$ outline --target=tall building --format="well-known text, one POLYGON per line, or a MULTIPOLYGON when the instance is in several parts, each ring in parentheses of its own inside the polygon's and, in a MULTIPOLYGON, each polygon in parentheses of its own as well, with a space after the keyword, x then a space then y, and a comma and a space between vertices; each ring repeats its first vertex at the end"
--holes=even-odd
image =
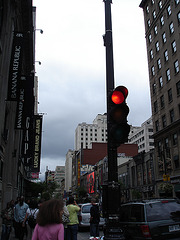
POLYGON ((55 171, 54 181, 61 187, 61 182, 65 177, 65 166, 56 166, 55 171))
POLYGON ((88 124, 84 122, 78 125, 75 132, 75 150, 89 148, 92 146, 90 146, 92 142, 99 142, 106 143, 107 141, 107 115, 105 114, 98 114, 95 119, 94 118, 93 124, 88 124))
POLYGON ((157 166, 157 176, 161 181, 163 174, 170 174, 171 183, 177 183, 176 188, 180 188, 180 163, 179 159, 180 153, 180 75, 179 71, 180 57, 180 0, 142 0, 140 6, 143 10, 144 14, 145 32, 147 50, 150 86, 152 111, 152 116, 154 132, 155 153, 157 166))
POLYGON ((72 160, 75 153, 73 150, 69 149, 66 155, 65 168, 65 190, 66 192, 70 192, 71 191, 72 183, 72 160))
POLYGON ((154 148, 153 130, 153 127, 152 118, 150 118, 144 122, 140 127, 131 126, 131 127, 128 139, 129 139, 128 142, 132 144, 138 144, 138 153, 143 152, 143 151, 148 152, 152 149, 154 148))

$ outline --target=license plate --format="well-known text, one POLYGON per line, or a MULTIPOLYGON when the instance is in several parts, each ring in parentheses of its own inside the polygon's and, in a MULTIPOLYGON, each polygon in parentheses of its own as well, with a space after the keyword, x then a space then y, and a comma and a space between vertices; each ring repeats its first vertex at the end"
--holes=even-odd
POLYGON ((173 226, 169 226, 169 232, 179 231, 180 230, 180 226, 178 225, 171 225, 173 226))

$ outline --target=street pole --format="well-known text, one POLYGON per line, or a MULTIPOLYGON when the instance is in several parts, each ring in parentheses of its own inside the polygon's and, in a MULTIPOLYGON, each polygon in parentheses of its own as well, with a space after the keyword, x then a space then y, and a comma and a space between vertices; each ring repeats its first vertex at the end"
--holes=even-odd
POLYGON ((110 108, 110 96, 114 88, 114 74, 113 51, 112 27, 111 12, 111 6, 112 0, 103 0, 105 5, 105 35, 103 36, 104 40, 104 45, 106 48, 106 80, 107 102, 107 136, 108 140, 107 143, 108 165, 108 184, 103 186, 103 214, 106 219, 106 224, 104 230, 104 240, 119 239, 124 239, 122 236, 122 232, 118 224, 119 220, 120 204, 120 187, 118 183, 118 179, 117 156, 117 147, 115 147, 110 140, 110 128, 111 126, 109 114, 110 108))

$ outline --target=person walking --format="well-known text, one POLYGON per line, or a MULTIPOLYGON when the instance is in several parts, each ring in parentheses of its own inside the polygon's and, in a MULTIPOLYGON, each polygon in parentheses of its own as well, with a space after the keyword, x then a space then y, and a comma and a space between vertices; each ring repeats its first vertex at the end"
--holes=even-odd
POLYGON ((96 200, 93 198, 91 201, 92 206, 90 210, 90 239, 99 239, 99 226, 100 218, 99 207, 97 203, 96 205, 96 200))
POLYGON ((67 240, 67 225, 70 221, 69 218, 69 213, 66 205, 66 201, 64 199, 64 205, 62 218, 64 227, 64 240, 67 240))
POLYGON ((69 219, 70 221, 67 225, 67 240, 77 240, 78 226, 79 223, 77 214, 80 210, 80 208, 77 204, 73 197, 69 197, 69 202, 67 206, 67 208, 69 212, 69 219))
POLYGON ((1 216, 2 218, 2 227, 1 240, 8 240, 10 235, 13 224, 13 218, 14 220, 13 214, 13 210, 11 206, 10 202, 8 202, 6 207, 2 212, 1 216))
POLYGON ((47 240, 51 239, 56 240, 64 240, 64 227, 62 223, 62 216, 64 204, 62 200, 55 199, 51 199, 42 203, 39 209, 39 210, 36 221, 37 223, 34 230, 32 238, 32 240, 47 240))
POLYGON ((17 232, 17 237, 19 240, 23 240, 24 236, 24 234, 25 234, 27 230, 26 225, 24 221, 25 215, 26 217, 26 212, 29 206, 24 202, 24 198, 25 197, 21 196, 19 202, 15 205, 14 212, 14 218, 17 224, 17 230, 16 228, 17 232))
POLYGON ((27 225, 27 236, 26 240, 30 240, 32 239, 32 235, 36 224, 36 220, 38 212, 39 211, 37 201, 35 199, 31 199, 33 200, 30 200, 29 207, 27 210, 26 215, 24 219, 24 223, 28 224, 27 225))

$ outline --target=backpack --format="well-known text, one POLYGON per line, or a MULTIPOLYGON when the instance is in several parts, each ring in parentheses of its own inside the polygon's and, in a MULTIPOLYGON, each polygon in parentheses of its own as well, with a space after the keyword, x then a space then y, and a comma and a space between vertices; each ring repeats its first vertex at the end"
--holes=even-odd
POLYGON ((31 214, 29 215, 28 222, 29 225, 32 229, 35 228, 36 223, 35 214, 37 210, 35 210, 33 214, 32 214, 31 209, 30 212, 31 214))

